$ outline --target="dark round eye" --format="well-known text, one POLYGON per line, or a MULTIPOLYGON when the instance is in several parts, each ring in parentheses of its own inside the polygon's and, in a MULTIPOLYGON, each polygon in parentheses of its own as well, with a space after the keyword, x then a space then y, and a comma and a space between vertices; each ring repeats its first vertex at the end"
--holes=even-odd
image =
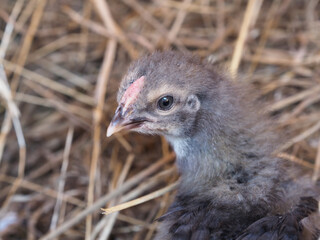
POLYGON ((158 108, 161 110, 167 111, 167 110, 171 109, 171 108, 173 104, 173 97, 171 96, 165 96, 163 97, 158 100, 158 108))

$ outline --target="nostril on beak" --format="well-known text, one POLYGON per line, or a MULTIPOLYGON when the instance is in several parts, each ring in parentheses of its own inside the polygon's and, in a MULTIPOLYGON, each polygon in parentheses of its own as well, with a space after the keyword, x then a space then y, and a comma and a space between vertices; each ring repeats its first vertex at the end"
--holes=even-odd
POLYGON ((123 109, 122 105, 123 104, 119 105, 115 112, 114 118, 115 117, 113 120, 121 120, 119 119, 123 118, 123 109))
POLYGON ((122 112, 123 108, 122 104, 120 104, 117 108, 115 112, 116 114, 120 112, 122 112))

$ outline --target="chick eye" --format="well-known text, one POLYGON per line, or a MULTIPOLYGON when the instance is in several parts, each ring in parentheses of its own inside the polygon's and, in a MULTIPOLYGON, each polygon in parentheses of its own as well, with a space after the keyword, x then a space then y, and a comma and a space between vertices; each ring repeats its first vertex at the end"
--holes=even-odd
POLYGON ((159 99, 157 105, 158 103, 158 108, 161 110, 167 111, 167 110, 171 109, 171 108, 173 104, 173 97, 171 96, 165 96, 159 99))

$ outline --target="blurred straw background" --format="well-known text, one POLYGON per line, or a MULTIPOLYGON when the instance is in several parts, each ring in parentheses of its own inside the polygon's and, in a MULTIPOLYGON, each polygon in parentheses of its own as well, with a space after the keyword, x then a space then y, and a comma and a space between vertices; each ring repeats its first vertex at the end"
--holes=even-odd
POLYGON ((288 140, 280 149, 279 156, 289 161, 295 161, 313 171, 313 178, 318 179, 320 165, 320 1, 316 0, 229 0, 80 0, 1 0, 0 15, 0 179, 0 239, 153 239, 157 224, 154 220, 165 212, 174 195, 175 184, 178 178, 174 165, 174 155, 166 142, 159 137, 142 136, 134 133, 121 133, 106 139, 105 133, 116 106, 115 96, 121 79, 129 63, 140 56, 156 50, 175 49, 196 54, 216 65, 225 66, 235 76, 247 76, 242 80, 251 82, 261 91, 262 97, 268 104, 270 115, 278 119, 280 129, 290 134, 288 140), (110 215, 102 215, 100 208, 106 208, 110 215))

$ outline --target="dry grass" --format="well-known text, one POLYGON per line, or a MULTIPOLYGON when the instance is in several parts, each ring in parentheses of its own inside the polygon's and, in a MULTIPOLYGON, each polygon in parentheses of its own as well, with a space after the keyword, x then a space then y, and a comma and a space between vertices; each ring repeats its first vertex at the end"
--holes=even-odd
POLYGON ((270 115, 276 116, 279 121, 279 129, 290 133, 290 139, 281 147, 280 157, 314 169, 313 179, 318 179, 320 168, 320 5, 318 0, 229 1, 225 0, 157 0, 149 1, 127 0, 108 1, 102 0, 29 0, 2 0, 0 12, 0 124, 0 239, 151 239, 156 230, 157 223, 152 221, 163 214, 172 200, 172 191, 178 178, 174 166, 174 155, 164 140, 158 137, 142 136, 135 134, 118 134, 108 139, 104 136, 115 107, 115 94, 121 78, 130 62, 142 55, 155 50, 172 48, 181 51, 192 52, 210 60, 214 64, 228 66, 236 81, 238 74, 247 76, 245 81, 250 81, 261 89, 262 97, 268 102, 270 115), (100 208, 106 208, 110 215, 102 215, 100 208))

